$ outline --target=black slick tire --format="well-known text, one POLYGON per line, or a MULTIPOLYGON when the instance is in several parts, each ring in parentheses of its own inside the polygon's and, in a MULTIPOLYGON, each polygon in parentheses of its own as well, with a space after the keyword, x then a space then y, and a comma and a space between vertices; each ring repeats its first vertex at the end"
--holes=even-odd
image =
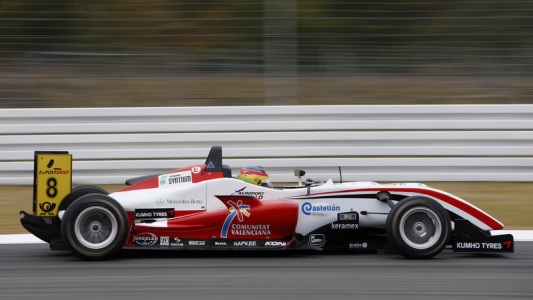
POLYGON ((63 240, 70 250, 79 257, 85 260, 105 260, 115 255, 121 250, 125 243, 129 232, 129 225, 127 216, 121 205, 115 200, 107 195, 99 194, 87 194, 75 200, 66 210, 61 222, 61 231, 63 240))
POLYGON ((386 224, 386 229, 388 240, 392 245, 394 250, 406 258, 430 258, 440 253, 447 245, 451 235, 451 223, 450 218, 447 212, 439 203, 432 199, 422 196, 411 196, 397 203, 390 212, 386 224))

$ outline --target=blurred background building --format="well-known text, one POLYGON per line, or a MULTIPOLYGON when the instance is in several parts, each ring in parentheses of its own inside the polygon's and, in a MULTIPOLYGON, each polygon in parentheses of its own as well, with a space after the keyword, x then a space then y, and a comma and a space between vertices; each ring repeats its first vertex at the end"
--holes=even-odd
POLYGON ((346 104, 532 103, 533 96, 533 1, 453 0, 383 0, 361 1, 328 0, 98 0, 7 0, 0 3, 0 108, 37 107, 180 106, 231 105, 346 104))

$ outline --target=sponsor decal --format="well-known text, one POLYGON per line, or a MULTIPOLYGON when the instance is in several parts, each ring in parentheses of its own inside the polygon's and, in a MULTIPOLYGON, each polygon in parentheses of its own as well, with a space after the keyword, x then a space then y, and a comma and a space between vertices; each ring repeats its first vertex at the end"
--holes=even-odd
POLYGON ((179 205, 202 205, 204 204, 204 200, 189 199, 164 199, 160 198, 156 200, 156 204, 159 206, 163 206, 165 204, 174 206, 179 205))
POLYGON ((144 232, 134 236, 133 239, 134 243, 141 246, 151 246, 155 245, 158 241, 158 237, 154 234, 149 232, 144 232))
POLYGON ((173 175, 171 176, 169 176, 168 181, 169 184, 174 184, 187 183, 192 182, 192 178, 191 176, 173 175))
POLYGON ((244 216, 248 217, 251 215, 249 211, 250 207, 249 205, 243 204, 241 200, 235 202, 230 200, 228 203, 230 205, 229 209, 229 213, 224 222, 222 227, 221 234, 221 238, 227 238, 228 233, 230 226, 234 219, 236 216, 240 223, 244 222, 244 216))
POLYGON ((324 215, 329 213, 330 212, 340 211, 340 206, 333 204, 311 204, 310 202, 306 202, 301 205, 301 211, 306 215, 324 215))
POLYGON ((231 227, 231 234, 234 235, 242 235, 246 236, 253 235, 271 235, 270 226, 269 224, 232 224, 231 227))
POLYGON ((160 245, 163 246, 169 246, 169 237, 165 237, 161 236, 160 239, 160 245))
POLYGON ((173 238, 171 239, 170 240, 170 246, 173 247, 184 247, 184 243, 180 240, 182 239, 177 238, 173 238))
POLYGON ((176 200, 172 199, 168 199, 164 202, 167 204, 175 205, 186 204, 191 204, 202 205, 204 201, 203 200, 187 199, 176 200))
POLYGON ((366 242, 350 242, 349 245, 349 249, 367 249, 368 247, 368 243, 366 242))
POLYGON ((265 242, 265 247, 270 247, 268 246, 277 247, 285 247, 287 243, 286 242, 278 241, 269 241, 265 242))
POLYGON ((358 225, 359 217, 359 216, 357 212, 350 212, 348 213, 339 213, 338 216, 338 221, 336 222, 331 223, 331 229, 334 230, 355 230, 359 229, 359 223, 358 225))
POLYGON ((53 215, 52 212, 56 207, 56 203, 44 202, 39 204, 39 207, 42 212, 40 215, 53 215))
POLYGON ((142 219, 161 218, 169 218, 173 217, 174 213, 174 209, 136 209, 134 213, 134 217, 137 219, 142 219))
POLYGON ((510 242, 511 241, 503 243, 495 242, 457 242, 456 244, 456 248, 458 249, 479 250, 501 250, 505 248, 503 247, 510 248, 510 242), (509 243, 509 246, 505 245, 504 247, 504 243, 509 243))
POLYGON ((63 169, 59 167, 55 167, 52 169, 55 163, 55 160, 51 158, 46 166, 49 170, 39 170, 38 174, 43 175, 66 175, 70 174, 70 170, 63 170, 63 169))
POLYGON ((347 223, 349 224, 341 223, 331 223, 331 229, 336 230, 354 230, 359 229, 359 224, 347 223))
POLYGON ((248 187, 243 187, 242 189, 236 190, 230 195, 237 195, 252 196, 258 199, 263 199, 264 195, 265 192, 253 191, 246 191, 244 190, 248 187))
POLYGON ((216 241, 212 244, 215 246, 228 246, 228 244, 224 241, 216 241))
POLYGON ((223 224, 220 235, 223 238, 227 238, 229 234, 236 236, 267 236, 271 234, 270 224, 240 224, 245 221, 245 217, 247 218, 251 216, 251 213, 249 212, 250 206, 246 204, 245 205, 241 199, 236 202, 231 200, 227 202, 228 206, 228 214, 223 224), (237 217, 238 223, 234 223, 235 218, 237 217))
POLYGON ((187 184, 192 183, 192 176, 191 171, 184 171, 182 172, 172 173, 159 176, 159 187, 172 186, 172 185, 181 184, 187 184))
POLYGON ((191 246, 204 246, 206 245, 206 241, 204 240, 191 240, 187 243, 191 246))
POLYGON ((46 171, 40 170, 39 169, 39 174, 42 175, 68 175, 70 172, 70 170, 63 170, 59 168, 54 168, 56 169, 48 170, 44 170, 46 171))
POLYGON ((325 245, 326 241, 325 235, 321 234, 311 234, 309 238, 309 245, 312 246, 321 247, 325 245))
POLYGON ((193 174, 199 174, 201 171, 201 167, 193 167, 191 170, 193 174))
POLYGON ((358 222, 359 218, 358 213, 356 212, 351 212, 349 213, 339 213, 338 216, 338 221, 353 221, 358 222))
POLYGON ((257 241, 234 241, 233 244, 236 247, 255 247, 257 245, 257 241))

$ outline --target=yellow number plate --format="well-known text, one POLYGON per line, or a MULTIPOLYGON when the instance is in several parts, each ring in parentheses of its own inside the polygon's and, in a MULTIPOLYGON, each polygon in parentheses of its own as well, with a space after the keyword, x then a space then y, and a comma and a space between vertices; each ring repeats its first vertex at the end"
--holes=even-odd
POLYGON ((63 198, 71 192, 72 184, 72 156, 66 152, 36 152, 34 164, 34 210, 37 216, 49 217, 57 215, 59 205, 63 198))

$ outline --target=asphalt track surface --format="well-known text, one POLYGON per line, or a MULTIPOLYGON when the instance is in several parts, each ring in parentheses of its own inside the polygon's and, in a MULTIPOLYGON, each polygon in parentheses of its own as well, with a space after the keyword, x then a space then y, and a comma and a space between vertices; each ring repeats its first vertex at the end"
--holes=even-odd
POLYGON ((0 245, 0 299, 249 299, 462 299, 533 299, 533 242, 516 242, 515 254, 489 255, 456 254, 447 249, 437 257, 427 260, 407 260, 395 254, 345 254, 266 252, 214 252, 122 251, 120 259, 92 262, 82 261, 65 251, 50 251, 47 244, 0 245))

